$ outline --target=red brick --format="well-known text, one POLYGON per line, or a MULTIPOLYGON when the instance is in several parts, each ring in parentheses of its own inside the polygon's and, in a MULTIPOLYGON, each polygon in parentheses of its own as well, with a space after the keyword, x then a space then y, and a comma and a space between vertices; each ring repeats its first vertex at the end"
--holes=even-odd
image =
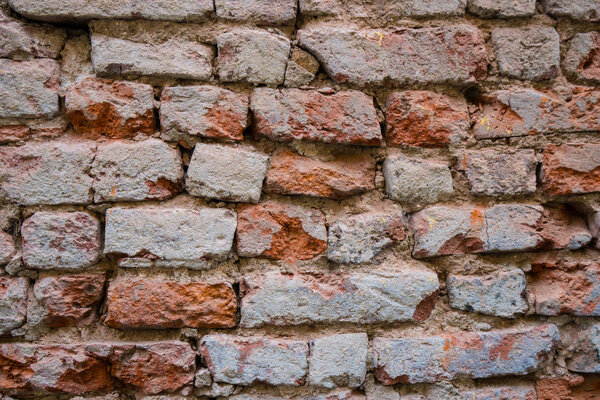
POLYGON ((104 321, 106 325, 115 328, 180 328, 184 327, 199 328, 221 328, 234 327, 236 323, 237 300, 230 283, 221 283, 211 284, 198 282, 184 283, 154 279, 129 279, 112 282, 109 287, 107 297, 108 312, 104 321))
POLYGON ((539 379, 536 383, 537 400, 576 400, 572 395, 571 387, 583 383, 583 378, 575 376, 571 377, 552 377, 539 379))
POLYGON ((568 51, 565 56, 562 64, 566 74, 575 80, 593 84, 600 84, 600 32, 592 32, 585 33, 576 33, 570 42, 568 51))
POLYGON ((600 143, 588 143, 584 144, 578 144, 548 145, 545 150, 542 164, 543 186, 544 190, 549 193, 555 195, 563 195, 579 193, 591 193, 600 191, 600 143))

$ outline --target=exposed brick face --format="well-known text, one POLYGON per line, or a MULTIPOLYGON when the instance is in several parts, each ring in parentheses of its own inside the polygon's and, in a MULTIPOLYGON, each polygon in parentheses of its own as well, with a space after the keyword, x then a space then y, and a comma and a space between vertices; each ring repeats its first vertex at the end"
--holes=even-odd
POLYGON ((587 144, 578 144, 548 145, 545 150, 542 167, 543 181, 543 188, 549 193, 555 195, 563 195, 577 193, 590 193, 600 191, 600 143, 591 143, 587 144))

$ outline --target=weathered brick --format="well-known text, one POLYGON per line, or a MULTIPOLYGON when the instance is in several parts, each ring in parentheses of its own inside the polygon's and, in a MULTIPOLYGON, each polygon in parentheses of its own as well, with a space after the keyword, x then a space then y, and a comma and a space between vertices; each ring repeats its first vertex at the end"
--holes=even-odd
POLYGON ((43 25, 24 23, 14 20, 0 21, 0 57, 21 60, 32 58, 57 58, 66 38, 66 34, 65 30, 48 25, 43 25))
POLYGON ((492 44, 497 61, 500 74, 513 78, 538 81, 556 77, 559 71, 560 55, 560 37, 554 28, 537 26, 525 28, 497 28, 492 31, 492 44))
POLYGON ((111 282, 107 295, 107 303, 108 311, 103 323, 114 328, 134 328, 138 329, 153 328, 180 328, 184 327, 199 328, 221 328, 234 327, 236 323, 237 300, 230 283, 217 283, 213 284, 200 282, 180 283, 181 282, 146 278, 144 279, 124 279, 111 282))
POLYGON ((108 21, 94 21, 90 24, 91 34, 91 58, 96 74, 104 76, 147 76, 163 78, 173 78, 203 80, 208 80, 212 74, 212 64, 214 57, 214 49, 200 41, 194 34, 195 25, 179 24, 138 22, 108 21))
POLYGON ((261 337, 240 337, 225 335, 208 335, 203 337, 200 343, 200 353, 211 371, 214 381, 242 385, 248 385, 260 382, 275 385, 303 385, 307 376, 309 348, 305 341, 286 339, 273 339, 261 337))
POLYGON ((356 333, 354 334, 344 334, 334 335, 312 340, 310 342, 310 354, 309 383, 313 386, 319 386, 328 388, 345 387, 351 388, 360 386, 364 381, 366 373, 366 365, 368 342, 368 338, 366 333, 356 333))
POLYGON ((94 177, 94 202, 118 201, 163 200, 173 196, 180 191, 184 175, 180 153, 163 142, 155 138, 139 142, 116 141, 99 145, 97 151, 90 174, 94 177))
POLYGON ((542 249, 578 249, 588 244, 591 240, 591 236, 583 220, 568 209, 543 207, 536 205, 504 204, 485 209, 470 206, 456 207, 434 206, 414 214, 411 218, 411 226, 415 235, 415 244, 413 254, 417 258, 454 254, 496 252, 528 251, 542 249))
POLYGON ((309 53, 298 47, 293 47, 287 66, 284 85, 287 87, 299 87, 310 84, 315 77, 320 67, 319 62, 309 53))
POLYGON ((85 212, 47 212, 39 211, 24 221, 21 228, 23 261, 27 267, 41 269, 79 269, 91 266, 99 260, 101 253, 100 222, 93 216, 85 212))
POLYGON ((339 219, 330 225, 328 233, 328 243, 327 258, 331 261, 338 263, 368 264, 380 261, 380 253, 387 247, 395 242, 405 240, 404 224, 401 215, 378 212, 345 217, 339 219))
POLYGON ((477 195, 492 196, 511 196, 528 195, 536 192, 536 175, 537 159, 533 150, 502 151, 494 150, 466 151, 463 156, 463 165, 469 184, 471 192, 477 195))
POLYGON ((464 98, 452 97, 429 91, 406 91, 392 93, 387 100, 386 125, 386 141, 388 146, 404 146, 439 147, 459 143, 468 136, 469 122, 467 103, 464 98))
POLYGON ((462 399, 466 400, 470 400, 474 399, 479 400, 536 400, 536 391, 533 385, 526 383, 522 383, 509 386, 492 386, 464 391, 462 399))
POLYGON ((16 249, 14 239, 10 234, 0 231, 0 266, 6 264, 11 261, 16 252, 16 249))
POLYGON ((167 87, 162 90, 160 113, 162 136, 165 140, 176 141, 185 140, 187 135, 212 138, 227 141, 243 140, 243 132, 247 126, 248 116, 248 99, 246 95, 237 93, 221 88, 213 86, 179 86, 177 87, 167 87))
POLYGON ((554 17, 568 17, 574 20, 597 22, 600 21, 600 0, 571 0, 567 1, 563 0, 542 0, 541 2, 546 13, 554 17))
POLYGON ((553 316, 567 314, 581 316, 600 316, 600 263, 595 261, 577 263, 559 262, 553 263, 534 263, 532 280, 530 287, 535 296, 536 314, 553 316))
POLYGON ((566 338, 566 342, 570 342, 574 348, 567 360, 567 367, 570 371, 578 373, 600 373, 600 324, 596 324, 588 327, 583 326, 575 331, 570 332, 571 336, 566 338))
POLYGON ((468 25, 456 25, 440 28, 403 29, 397 32, 365 29, 356 31, 348 28, 320 27, 298 30, 298 38, 300 45, 315 55, 332 78, 338 82, 361 86, 402 86, 422 83, 462 85, 475 82, 484 78, 487 71, 487 57, 483 37, 476 28, 468 25))
POLYGON ((77 133, 85 137, 95 139, 104 136, 112 138, 131 138, 139 134, 153 134, 155 126, 155 121, 153 109, 153 91, 152 86, 133 82, 117 81, 88 77, 68 87, 65 96, 66 115, 77 133))
POLYGON ((591 193, 600 191, 600 143, 588 143, 584 144, 570 144, 556 145, 550 144, 545 148, 542 166, 542 186, 545 191, 554 195, 563 195, 579 193, 591 193))
POLYGON ((535 12, 536 8, 536 0, 468 0, 468 11, 471 13, 483 18, 501 18, 524 17, 532 16, 535 12))
POLYGON ((426 205, 444 201, 450 198, 453 193, 453 185, 451 173, 447 165, 414 158, 410 158, 402 154, 388 156, 385 160, 383 167, 383 171, 385 178, 387 196, 391 199, 402 203, 409 209, 418 209, 422 208, 426 205))
POLYGON ((578 33, 574 35, 570 42, 568 51, 564 57, 562 65, 564 72, 574 80, 592 84, 600 84, 600 32, 589 32, 587 33, 578 33))
POLYGON ((324 94, 314 90, 286 89, 280 90, 262 88, 255 89, 251 97, 251 108, 254 114, 254 134, 267 137, 272 140, 283 141, 301 140, 331 143, 376 146, 381 145, 382 135, 372 97, 358 91, 342 91, 331 94, 324 94))
POLYGON ((2 73, 0 77, 0 118, 51 118, 57 115, 59 111, 58 87, 59 83, 59 65, 55 60, 47 59, 39 59, 28 61, 14 61, 0 58, 0 69, 2 73))
POLYGON ((228 147, 214 144, 206 144, 198 143, 195 147, 194 152, 187 171, 186 180, 186 189, 191 195, 227 201, 258 203, 261 194, 263 182, 267 172, 269 157, 265 154, 248 149, 228 147))
POLYGON ((216 37, 218 52, 218 74, 221 82, 248 82, 254 84, 278 85, 284 82, 287 60, 290 53, 290 40, 282 35, 260 30, 240 29, 220 34, 216 37))
POLYGON ((50 121, 32 124, 31 126, 23 125, 12 125, 0 126, 0 144, 12 144, 10 143, 22 144, 26 141, 32 139, 53 139, 58 138, 63 135, 63 123, 55 121, 50 121))
POLYGON ((96 319, 98 306, 103 296, 105 279, 104 274, 79 274, 62 276, 41 278, 36 281, 32 292, 33 296, 30 303, 27 320, 30 326, 42 325, 52 328, 71 326, 89 325, 96 319))
POLYGON ((569 381, 567 378, 559 377, 551 377, 547 378, 543 378, 536 381, 536 389, 537 395, 536 399, 541 400, 549 400, 572 399, 569 381))
POLYGON ((593 88, 579 87, 573 87, 567 95, 551 91, 538 91, 527 88, 508 90, 501 90, 484 96, 479 100, 480 106, 473 114, 473 130, 477 139, 523 136, 543 133, 580 132, 596 131, 600 129, 600 91, 593 88))
POLYGON ((263 256, 274 259, 297 260, 304 260, 313 258, 326 250, 327 242, 327 234, 324 214, 321 210, 286 204, 281 204, 273 202, 268 202, 255 205, 239 205, 237 209, 238 213, 237 232, 237 252, 240 257, 254 257, 263 256))
POLYGON ((297 0, 247 0, 243 1, 229 0, 215 0, 216 13, 218 17, 234 21, 250 21, 258 24, 277 25, 282 25, 294 23, 296 19, 297 0))
POLYGON ((206 208, 198 210, 181 208, 168 209, 152 208, 139 208, 135 209, 111 208, 106 211, 105 245, 104 253, 129 257, 171 262, 182 262, 184 266, 194 267, 196 262, 201 266, 210 260, 223 260, 227 258, 232 246, 236 225, 236 214, 230 210, 219 208, 206 208))
POLYGON ((0 147, 0 199, 9 202, 25 205, 48 204, 86 204, 92 201, 92 178, 87 174, 94 156, 94 147, 91 143, 83 142, 57 141, 58 142, 33 143, 18 147, 0 147))
POLYGON ((331 161, 325 161, 303 156, 288 150, 284 150, 276 153, 273 157, 267 176, 265 191, 271 193, 298 195, 304 195, 314 197, 341 199, 375 189, 375 160, 369 156, 359 155, 342 155, 331 161))
POLYGON ((346 16, 363 19, 370 18, 379 21, 391 21, 407 17, 419 18, 449 16, 459 16, 464 14, 466 4, 466 0, 451 0, 447 1, 437 0, 415 0, 408 2, 391 2, 379 3, 375 1, 345 0, 300 0, 300 10, 303 15, 308 16, 334 15, 340 17, 346 16))
MULTIPOLYGON (((27 278, 0 277, 0 336, 7 335, 13 330, 21 327, 26 322, 27 304, 27 293, 29 285, 27 278)), ((2 381, 2 374, 0 371, 0 384, 2 381)))
POLYGON ((232 400, 291 400, 289 399, 298 400, 366 400, 365 396, 360 391, 352 389, 336 389, 329 392, 321 393, 317 392, 312 394, 291 396, 292 395, 275 396, 266 393, 254 394, 250 393, 246 394, 240 394, 229 397, 232 400))
POLYGON ((551 357, 559 341, 559 332, 555 325, 549 324, 529 328, 511 329, 486 332, 467 332, 440 336, 418 337, 409 337, 397 339, 375 338, 373 342, 376 378, 384 384, 433 382, 458 378, 482 378, 511 375, 526 375, 539 369, 545 361, 551 357))
POLYGON ((508 270, 501 270, 481 276, 474 276, 450 274, 447 280, 447 285, 450 307, 466 311, 473 311, 484 314, 512 318, 525 312, 528 306, 525 299, 526 281, 524 273, 521 269, 516 268, 508 270))
POLYGON ((180 20, 185 21, 201 19, 213 12, 213 4, 211 0, 172 0, 168 4, 160 0, 148 0, 141 2, 134 0, 121 0, 117 3, 110 0, 98 0, 82 2, 78 0, 59 0, 48 4, 39 2, 35 0, 9 0, 9 3, 14 10, 28 18, 52 22, 63 22, 84 21, 105 18, 134 19, 141 18, 155 20, 180 20))
POLYGON ((277 272, 244 276, 242 284, 241 320, 240 325, 244 327, 256 327, 264 325, 284 326, 321 323, 326 324, 335 324, 346 322, 365 324, 378 323, 390 323, 404 321, 422 321, 428 318, 436 303, 439 284, 435 273, 427 269, 412 267, 404 268, 396 272, 376 271, 369 273, 337 273, 333 274, 313 273, 299 273, 292 275, 287 275, 277 272), (272 298, 278 298, 275 303, 272 298))

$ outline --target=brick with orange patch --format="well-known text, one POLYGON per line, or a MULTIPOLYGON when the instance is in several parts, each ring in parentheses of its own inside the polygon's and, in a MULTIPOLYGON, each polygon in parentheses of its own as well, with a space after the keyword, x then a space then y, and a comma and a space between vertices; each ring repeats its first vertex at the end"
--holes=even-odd
POLYGON ((545 191, 553 195, 565 195, 572 194, 600 192, 600 143, 588 143, 584 144, 566 144, 558 145, 550 144, 545 148, 542 167, 543 184, 542 185, 545 191))

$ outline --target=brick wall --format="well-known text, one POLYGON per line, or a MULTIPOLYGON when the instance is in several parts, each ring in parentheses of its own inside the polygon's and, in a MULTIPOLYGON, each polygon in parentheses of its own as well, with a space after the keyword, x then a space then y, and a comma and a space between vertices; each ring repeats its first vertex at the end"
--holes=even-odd
POLYGON ((0 0, 0 399, 180 400, 221 397, 236 400, 599 400, 600 394, 600 0, 52 0, 0 0))

